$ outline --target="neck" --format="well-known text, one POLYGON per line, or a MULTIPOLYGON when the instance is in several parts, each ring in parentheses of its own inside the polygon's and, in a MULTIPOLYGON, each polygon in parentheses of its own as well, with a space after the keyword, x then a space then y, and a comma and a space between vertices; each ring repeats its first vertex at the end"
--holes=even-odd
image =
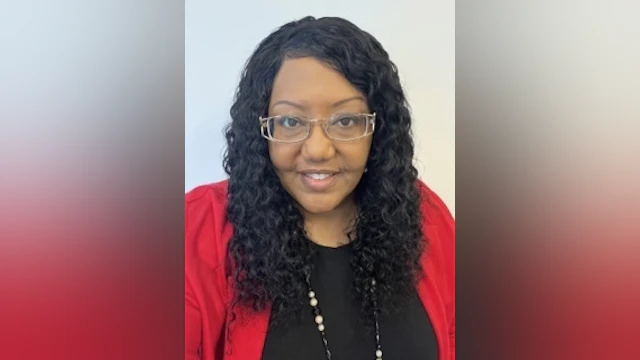
POLYGON ((347 234, 352 228, 357 214, 357 207, 353 197, 349 197, 336 208, 326 213, 317 213, 315 214, 304 212, 305 224, 305 229, 310 239, 314 242, 322 246, 329 247, 338 247, 347 244, 349 241, 347 234))

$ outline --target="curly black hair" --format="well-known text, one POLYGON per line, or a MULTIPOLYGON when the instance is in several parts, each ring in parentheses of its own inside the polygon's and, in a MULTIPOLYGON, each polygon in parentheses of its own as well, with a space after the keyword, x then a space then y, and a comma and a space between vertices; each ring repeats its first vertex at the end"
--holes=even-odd
POLYGON ((316 18, 307 17, 281 26, 260 43, 245 65, 230 113, 232 120, 225 130, 227 145, 224 156, 224 168, 229 176, 227 216, 234 229, 228 248, 230 260, 228 270, 233 279, 234 305, 246 306, 256 312, 262 311, 272 303, 272 321, 281 321, 293 317, 307 307, 305 274, 310 271, 313 250, 305 231, 303 217, 293 198, 284 190, 269 159, 267 140, 260 136, 258 117, 266 115, 274 79, 284 60, 288 58, 313 57, 336 69, 366 96, 369 108, 377 114, 375 131, 365 173, 355 191, 359 211, 353 232, 348 234, 354 248, 351 263, 355 276, 355 293, 362 305, 363 315, 370 314, 373 309, 370 287, 371 279, 376 278, 377 308, 384 313, 399 305, 411 295, 422 272, 420 257, 425 248, 420 209, 420 192, 417 186, 417 171, 413 165, 414 145, 412 137, 410 112, 399 78, 397 68, 379 42, 371 35, 347 20, 335 17, 316 18))

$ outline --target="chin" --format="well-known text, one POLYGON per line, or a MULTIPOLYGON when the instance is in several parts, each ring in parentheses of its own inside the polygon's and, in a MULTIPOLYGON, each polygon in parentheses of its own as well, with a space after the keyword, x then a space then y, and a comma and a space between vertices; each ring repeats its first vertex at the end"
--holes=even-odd
POLYGON ((314 214, 319 214, 329 212, 335 209, 338 205, 338 203, 331 201, 319 201, 312 199, 303 199, 302 201, 298 201, 300 205, 306 212, 314 214))

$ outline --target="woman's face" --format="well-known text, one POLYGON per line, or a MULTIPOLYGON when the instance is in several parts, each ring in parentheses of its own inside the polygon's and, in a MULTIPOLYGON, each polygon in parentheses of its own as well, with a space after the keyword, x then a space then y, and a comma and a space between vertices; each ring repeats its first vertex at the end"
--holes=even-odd
MULTIPOLYGON (((307 212, 317 214, 329 212, 348 202, 352 199, 351 195, 363 175, 371 146, 372 136, 366 136, 350 142, 340 142, 329 139, 320 124, 315 123, 307 140, 296 143, 280 143, 269 141, 269 155, 281 183, 286 190, 307 212)), ((341 74, 318 60, 309 57, 285 60, 275 80, 269 105, 268 116, 288 115, 310 119, 326 119, 336 114, 370 113, 365 96, 341 74)))

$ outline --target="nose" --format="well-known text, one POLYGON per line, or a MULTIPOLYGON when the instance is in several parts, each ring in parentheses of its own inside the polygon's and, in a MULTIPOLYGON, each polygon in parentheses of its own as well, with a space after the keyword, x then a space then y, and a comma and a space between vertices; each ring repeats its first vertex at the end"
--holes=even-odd
POLYGON ((320 123, 314 123, 311 127, 309 136, 304 142, 302 150, 302 155, 310 162, 323 162, 335 156, 335 148, 333 143, 330 138, 328 138, 320 123))

